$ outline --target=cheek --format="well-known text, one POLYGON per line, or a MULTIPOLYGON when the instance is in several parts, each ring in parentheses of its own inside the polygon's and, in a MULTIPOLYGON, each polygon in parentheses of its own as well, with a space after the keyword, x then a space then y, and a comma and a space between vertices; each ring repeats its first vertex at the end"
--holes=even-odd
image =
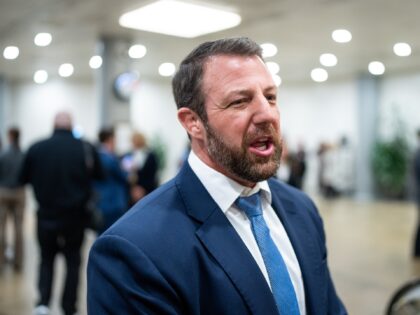
POLYGON ((233 136, 234 143, 241 143, 246 135, 249 127, 249 123, 247 121, 243 120, 236 120, 232 119, 228 121, 227 120, 225 127, 226 131, 227 129, 232 138, 233 136))
POLYGON ((252 116, 249 112, 245 111, 232 111, 230 112, 224 111, 222 115, 214 115, 211 119, 210 125, 212 126, 214 130, 223 140, 227 145, 236 146, 241 146, 251 124, 252 120, 252 116))
POLYGON ((281 118, 280 113, 277 109, 276 112, 274 114, 275 119, 274 120, 274 125, 277 130, 280 130, 281 124, 280 120, 281 118))

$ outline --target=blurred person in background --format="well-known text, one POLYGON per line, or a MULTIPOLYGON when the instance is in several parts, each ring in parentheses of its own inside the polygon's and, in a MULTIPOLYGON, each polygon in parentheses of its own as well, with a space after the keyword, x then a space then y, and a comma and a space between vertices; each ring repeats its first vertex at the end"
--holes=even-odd
POLYGON ((158 159, 155 153, 147 145, 146 137, 141 132, 135 132, 132 136, 132 142, 133 148, 132 152, 124 156, 122 161, 124 168, 130 173, 131 189, 130 187, 131 203, 132 205, 158 187, 158 159))
POLYGON ((418 130, 417 131, 417 147, 414 156, 414 169, 416 185, 416 199, 418 211, 417 230, 415 238, 414 247, 414 257, 416 258, 420 258, 420 129, 418 130))
POLYGON ((128 190, 128 173, 121 168, 120 162, 115 152, 115 136, 113 128, 102 128, 98 134, 99 142, 98 152, 104 173, 104 180, 94 180, 94 188, 97 201, 97 207, 102 212, 103 218, 103 224, 97 232, 100 234, 113 224, 128 208, 129 204, 128 199, 129 195, 128 190))
POLYGON ((81 258, 81 247, 83 242, 86 222, 86 205, 90 197, 91 187, 93 178, 102 179, 102 171, 98 155, 92 146, 74 137, 72 133, 72 118, 68 112, 58 112, 54 119, 54 130, 51 137, 33 144, 28 150, 24 160, 20 177, 22 182, 31 184, 38 204, 36 229, 40 252, 40 260, 38 282, 39 299, 34 310, 33 315, 49 315, 49 305, 52 293, 55 257, 60 253, 65 257, 66 271, 64 286, 62 293, 61 305, 65 315, 71 315, 76 314, 77 296, 81 258), (87 144, 91 149, 91 160, 88 164, 86 150, 87 144))
POLYGON ((296 153, 289 153, 288 161, 290 166, 290 171, 287 183, 290 185, 302 190, 303 185, 303 181, 306 170, 306 154, 303 145, 299 143, 298 149, 296 153))
POLYGON ((337 143, 321 143, 318 151, 319 163, 319 183, 320 191, 324 197, 329 198, 350 195, 354 190, 355 176, 354 178, 355 168, 354 149, 350 145, 347 137, 342 136, 337 143))
POLYGON ((187 160, 191 150, 191 145, 189 141, 188 142, 185 146, 185 148, 179 160, 178 165, 178 169, 181 169, 185 162, 187 162, 187 160))
POLYGON ((9 144, 8 148, 0 154, 0 270, 3 266, 6 259, 5 255, 7 247, 6 234, 7 219, 10 215, 13 221, 14 242, 13 251, 13 266, 16 271, 21 271, 23 266, 23 251, 24 241, 23 230, 25 199, 25 193, 23 185, 19 183, 19 175, 21 166, 23 159, 23 155, 19 143, 20 133, 19 129, 15 127, 11 127, 8 131, 7 136, 9 144))
POLYGON ((353 149, 347 137, 342 136, 334 152, 335 152, 334 165, 335 172, 333 185, 339 195, 350 195, 354 191, 355 175, 355 168, 354 147, 353 149))
POLYGON ((318 177, 317 175, 318 183, 318 190, 320 194, 324 195, 326 190, 327 183, 325 181, 326 163, 325 158, 326 152, 328 149, 328 144, 325 142, 321 142, 318 147, 317 153, 318 161, 318 177))
POLYGON ((277 103, 277 88, 262 58, 262 48, 249 38, 228 38, 201 44, 184 59, 172 81, 173 92, 178 109, 178 119, 191 139, 191 152, 177 176, 144 198, 96 240, 90 252, 87 274, 88 315, 135 314, 173 315, 177 314, 224 315, 230 314, 277 315, 343 315, 348 314, 336 293, 329 271, 323 224, 315 205, 303 192, 272 178, 276 174, 281 158, 280 112, 277 103))
POLYGON ((319 170, 319 176, 318 181, 319 185, 319 189, 322 195, 327 198, 333 198, 338 197, 339 193, 336 186, 337 175, 336 160, 336 148, 333 144, 329 143, 322 142, 319 147, 317 154, 318 154, 319 170))
POLYGON ((280 180, 284 182, 287 182, 290 176, 290 172, 289 153, 288 146, 285 137, 283 137, 282 140, 282 152, 280 165, 277 171, 275 176, 280 180))

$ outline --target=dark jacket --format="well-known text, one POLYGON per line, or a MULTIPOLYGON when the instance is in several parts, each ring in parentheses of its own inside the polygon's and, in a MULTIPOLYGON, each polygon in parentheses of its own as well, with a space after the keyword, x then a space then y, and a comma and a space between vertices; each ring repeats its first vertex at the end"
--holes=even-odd
POLYGON ((104 224, 101 228, 100 233, 110 226, 128 209, 129 201, 129 196, 128 173, 123 170, 120 165, 120 162, 116 155, 103 147, 99 149, 99 155, 104 172, 105 178, 102 180, 98 180, 94 182, 95 196, 97 200, 97 208, 100 209, 104 220, 104 224))
POLYGON ((158 160, 156 154, 152 151, 148 151, 146 159, 144 165, 137 172, 137 185, 141 186, 145 189, 147 194, 155 190, 158 186, 158 181, 157 177, 158 173, 158 160))
POLYGON ((89 170, 85 146, 87 144, 73 137, 71 131, 58 129, 54 131, 53 135, 49 138, 36 143, 30 147, 25 157, 20 177, 21 183, 28 183, 32 185, 39 206, 38 219, 63 220, 80 219, 84 214, 84 207, 90 196, 91 192, 91 182, 93 178, 102 178, 102 170, 97 152, 92 148, 92 168, 89 170))

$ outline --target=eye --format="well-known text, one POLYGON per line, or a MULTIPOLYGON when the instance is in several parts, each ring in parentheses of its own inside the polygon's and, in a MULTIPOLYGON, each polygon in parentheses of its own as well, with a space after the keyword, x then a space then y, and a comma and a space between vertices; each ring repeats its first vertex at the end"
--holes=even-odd
POLYGON ((277 98, 276 94, 270 94, 266 95, 266 97, 267 101, 273 104, 275 104, 277 99, 277 98))
POLYGON ((243 105, 249 100, 246 98, 239 98, 241 99, 237 99, 231 102, 230 102, 228 107, 235 106, 233 107, 238 107, 243 105))

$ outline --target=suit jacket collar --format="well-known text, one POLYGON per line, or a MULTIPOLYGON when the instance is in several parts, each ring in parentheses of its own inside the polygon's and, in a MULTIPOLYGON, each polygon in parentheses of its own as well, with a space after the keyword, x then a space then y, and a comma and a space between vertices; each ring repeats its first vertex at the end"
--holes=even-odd
POLYGON ((296 205, 296 202, 291 198, 290 194, 275 188, 274 180, 270 180, 269 183, 273 198, 272 202, 272 206, 280 219, 285 229, 292 244, 299 263, 302 274, 304 284, 307 313, 314 315, 322 315, 327 313, 326 307, 327 303, 327 296, 321 293, 326 292, 325 275, 321 274, 324 269, 322 264, 316 263, 320 261, 325 263, 325 257, 320 257, 318 246, 314 238, 318 233, 313 222, 308 220, 305 213, 306 209, 302 209, 303 204, 296 205))
MULTIPOLYGON (((231 224, 203 186, 188 164, 186 162, 176 179, 176 184, 185 204, 188 215, 201 224, 196 232, 197 236, 210 253, 218 262, 239 291, 252 314, 259 315, 278 314, 277 308, 269 287, 251 254, 231 224)), ((299 209, 288 192, 280 191, 271 179, 269 183, 272 194, 272 205, 285 228, 295 251, 302 273, 305 290, 307 313, 313 315, 322 315, 326 313, 326 296, 314 292, 325 292, 324 276, 321 271, 325 269, 313 262, 321 261, 314 238, 317 233, 313 224, 303 216, 304 209, 299 209)))
POLYGON ((214 201, 186 162, 176 180, 177 187, 181 194, 186 206, 187 212, 193 219, 201 223, 201 224, 195 233, 204 246, 220 265, 242 296, 251 313, 255 315, 261 315, 278 314, 277 308, 269 287, 257 264, 240 237, 221 210, 214 201))

